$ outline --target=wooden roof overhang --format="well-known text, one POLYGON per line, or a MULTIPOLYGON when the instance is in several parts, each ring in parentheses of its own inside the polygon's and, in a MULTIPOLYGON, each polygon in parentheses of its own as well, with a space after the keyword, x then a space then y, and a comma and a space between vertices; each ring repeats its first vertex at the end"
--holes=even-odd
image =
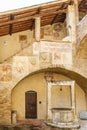
MULTIPOLYGON (((34 20, 36 16, 40 16, 41 18, 41 27, 47 25, 52 25, 54 23, 60 22, 64 22, 64 21, 66 17, 66 10, 69 4, 71 4, 71 0, 57 0, 59 1, 51 2, 44 4, 39 5, 26 8, 14 10, 14 11, 5 12, 0 14, 0 36, 2 36, 10 34, 10 35, 17 32, 28 30, 30 29, 30 30, 34 29, 34 24, 35 20, 34 20)), ((82 1, 87 1, 87 0, 79 0, 79 8, 81 7, 80 11, 81 10, 84 10, 82 6, 85 3, 82 1)), ((87 2, 86 3, 87 5, 87 2)))

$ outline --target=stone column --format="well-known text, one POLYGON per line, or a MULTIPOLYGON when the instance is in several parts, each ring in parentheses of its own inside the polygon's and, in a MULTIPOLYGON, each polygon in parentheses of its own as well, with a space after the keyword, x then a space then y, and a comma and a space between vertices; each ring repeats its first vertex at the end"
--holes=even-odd
POLYGON ((47 118, 48 120, 52 119, 52 114, 50 108, 51 110, 51 87, 52 87, 50 83, 48 83, 47 89, 48 87, 47 91, 48 95, 47 99, 48 97, 48 107, 47 105, 48 113, 47 118))
POLYGON ((71 94, 72 104, 72 108, 75 112, 75 87, 73 83, 71 86, 71 94))
POLYGON ((35 38, 38 43, 40 40, 40 17, 35 17, 35 38))
POLYGON ((76 43, 76 27, 75 14, 75 10, 74 5, 70 5, 68 6, 67 15, 66 21, 67 23, 67 28, 69 33, 70 39, 71 37, 71 42, 74 43, 76 43))
POLYGON ((75 16, 76 20, 75 19, 76 23, 77 25, 79 21, 79 17, 78 6, 78 0, 74 0, 75 13, 76 17, 75 16))
POLYGON ((74 120, 77 121, 76 111, 76 107, 75 94, 75 83, 74 80, 71 86, 71 93, 72 105, 72 109, 74 113, 74 120))

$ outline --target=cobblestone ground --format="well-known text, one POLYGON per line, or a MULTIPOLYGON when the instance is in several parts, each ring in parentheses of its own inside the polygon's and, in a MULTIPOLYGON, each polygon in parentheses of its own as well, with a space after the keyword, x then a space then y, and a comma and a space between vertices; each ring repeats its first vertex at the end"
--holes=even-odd
POLYGON ((78 130, 87 130, 87 120, 81 120, 79 121, 80 125, 80 129, 78 130))
POLYGON ((75 128, 73 129, 65 128, 67 129, 63 128, 61 129, 54 127, 52 127, 47 125, 42 121, 34 120, 30 120, 28 121, 23 121, 18 123, 14 125, 10 125, 8 126, 2 125, 0 126, 0 130, 87 130, 87 120, 81 120, 79 121, 80 125, 80 128, 76 129, 75 128))

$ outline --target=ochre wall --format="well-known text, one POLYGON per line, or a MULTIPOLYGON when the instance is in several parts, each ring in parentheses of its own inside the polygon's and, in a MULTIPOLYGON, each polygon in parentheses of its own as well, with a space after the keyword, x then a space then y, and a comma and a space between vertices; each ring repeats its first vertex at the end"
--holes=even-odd
POLYGON ((36 75, 30 76, 21 81, 13 90, 12 93, 12 108, 13 110, 17 110, 18 115, 17 115, 19 120, 24 119, 25 119, 25 92, 31 90, 33 90, 37 92, 37 114, 38 112, 37 118, 43 119, 46 118, 46 84, 44 78, 42 74, 40 74, 36 75), (43 103, 39 104, 39 102, 40 101, 43 103))
MULTIPOLYGON (((30 90, 34 90, 36 91, 38 95, 37 106, 38 119, 45 119, 46 117, 46 83, 43 74, 36 74, 28 77, 24 79, 23 78, 24 76, 25 78, 28 73, 24 75, 21 76, 21 72, 19 76, 20 77, 15 77, 19 75, 13 75, 13 79, 9 82, 10 81, 6 82, 1 81, 0 84, 0 123, 6 124, 11 123, 11 110, 17 110, 17 118, 20 120, 25 119, 25 92, 30 90), (11 104, 11 97, 10 93, 12 88, 13 88, 12 93, 12 107, 11 104), (15 85, 22 79, 23 79, 18 85, 16 87, 15 85), (39 104, 39 101, 42 101, 42 104, 39 104)), ((0 62, 3 62, 3 64, 8 63, 9 63, 9 61, 5 62, 3 61, 5 60, 11 56, 14 55, 14 54, 24 56, 32 56, 32 50, 30 44, 32 44, 34 39, 33 31, 28 31, 30 30, 26 31, 6 36, 0 37, 0 62), (26 45, 30 46, 22 50, 22 43, 19 42, 19 36, 21 35, 26 35, 27 37, 27 44, 26 42, 24 46, 28 46, 26 45)), ((75 57, 73 59, 72 70, 70 71, 76 72, 87 78, 87 50, 87 35, 86 38, 82 40, 82 45, 79 47, 75 57)), ((62 107, 66 105, 66 107, 69 107, 71 102, 70 101, 70 91, 68 85, 67 88, 63 88, 63 90, 61 91, 59 91, 59 87, 52 88, 52 107, 56 107, 56 103, 57 105, 57 107, 62 107), (54 99, 55 98, 58 100, 54 101, 54 99), (57 94, 58 92, 58 96, 57 94)), ((66 29, 64 25, 59 25, 61 24, 57 25, 60 26, 60 31, 57 30, 57 33, 54 28, 54 30, 51 30, 55 27, 53 26, 44 27, 43 31, 41 31, 42 38, 46 40, 60 40, 65 37, 66 37, 66 29), (64 35, 63 33, 64 31, 64 35)), ((84 91, 80 88, 83 86, 78 87, 80 86, 76 85, 76 110, 79 117, 79 112, 87 110, 86 108, 87 98, 87 94, 85 95, 84 91)), ((58 80, 69 80, 68 78, 61 75, 56 75, 55 73, 54 77, 58 80)), ((38 66, 36 66, 35 71, 31 70, 30 73, 38 70, 38 66)), ((11 66, 13 63, 13 58, 11 57, 11 66)), ((40 64, 41 65, 42 65, 40 69, 45 68, 44 65, 40 64)), ((1 72, 4 74, 2 70, 1 68, 1 72)), ((67 70, 69 69, 67 65, 67 70)), ((82 82, 82 86, 83 85, 84 82, 82 82)), ((57 67, 56 65, 55 68, 57 67)))
POLYGON ((74 69, 73 70, 77 71, 77 72, 82 74, 83 76, 87 78, 87 35, 86 35, 81 42, 77 51, 76 55, 74 59, 74 69))
MULTIPOLYGON (((47 108, 46 102, 47 98, 46 100, 46 82, 44 78, 44 74, 42 73, 39 74, 35 74, 27 77, 23 80, 17 85, 16 85, 14 89, 13 87, 12 94, 12 110, 16 110, 17 112, 17 118, 18 120, 22 120, 25 119, 25 92, 31 90, 33 90, 37 92, 37 118, 40 119, 46 119, 47 114, 46 113, 46 106, 47 108), (41 101, 41 104, 39 104, 39 101, 41 101)), ((53 86, 51 90, 52 98, 52 107, 71 107, 71 102, 70 91, 70 87, 68 86, 64 86, 62 87, 62 91, 60 91, 60 86, 54 86, 54 88, 53 86)), ((84 91, 76 84, 76 110, 78 114, 79 117, 79 112, 82 111, 86 110, 86 99, 84 91)), ((72 80, 62 75, 54 74, 53 75, 54 79, 57 80, 72 80)))
POLYGON ((26 44, 24 45, 25 47, 31 44, 31 40, 33 43, 32 35, 33 31, 23 31, 23 32, 12 34, 11 36, 9 35, 4 36, 0 37, 0 54, 1 52, 0 58, 0 62, 2 62, 8 58, 16 54, 17 53, 19 53, 22 49, 23 43, 20 42, 19 37, 20 35, 24 35, 27 36, 27 42, 23 44, 26 44))
MULTIPOLYGON (((35 39, 34 38, 34 31, 26 30, 28 31, 24 31, 17 33, 12 34, 11 36, 9 35, 4 36, 0 37, 0 62, 3 62, 10 57, 16 54, 19 54, 21 50, 22 51, 24 46, 25 47, 26 47, 32 44, 35 39), (25 42, 24 40, 24 43, 20 41, 20 35, 25 35, 27 38, 25 42)), ((58 23, 56 24, 51 26, 51 25, 46 26, 42 28, 41 29, 41 38, 47 40, 60 40, 65 37, 66 37, 66 31, 65 24, 63 23, 58 23), (58 30, 55 29, 58 28, 58 30)))

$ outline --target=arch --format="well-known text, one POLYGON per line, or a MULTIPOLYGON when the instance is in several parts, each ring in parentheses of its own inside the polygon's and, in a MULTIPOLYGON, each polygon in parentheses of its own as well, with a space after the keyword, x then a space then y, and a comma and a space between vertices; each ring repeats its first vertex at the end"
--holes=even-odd
POLYGON ((25 94, 30 93, 35 93, 36 95, 37 92, 33 90, 28 90, 30 91, 26 91, 25 94))
POLYGON ((33 72, 28 75, 24 77, 15 84, 12 89, 14 89, 15 86, 20 83, 23 79, 27 77, 35 74, 49 72, 59 74, 61 74, 65 76, 71 78, 69 79, 75 80, 75 81, 81 88, 86 94, 87 92, 87 78, 86 78, 79 74, 71 70, 66 69, 58 67, 54 67, 56 68, 47 68, 43 69, 33 72))
POLYGON ((84 40, 86 40, 87 42, 87 34, 81 39, 80 44, 80 46, 84 46, 84 40))
MULTIPOLYGON (((45 80, 45 72, 53 74, 53 79, 60 81, 61 80, 70 80, 70 81, 76 77, 78 75, 74 76, 74 74, 71 80, 69 75, 73 73, 65 69, 57 68, 49 68, 47 69, 43 69, 35 72, 27 76, 14 87, 12 93, 12 102, 11 106, 12 110, 16 110, 17 112, 17 120, 24 120, 26 118, 25 111, 25 96, 24 98, 25 93, 36 92, 37 92, 37 118, 40 119, 46 119, 47 115, 47 90, 46 85, 47 87, 45 80), (16 97, 19 97, 17 101, 16 102, 16 97), (19 106, 17 105, 20 104, 19 106)), ((61 107, 62 105, 63 104, 64 106, 64 101, 66 104, 65 106, 68 107, 66 106, 70 107, 71 102, 70 104, 71 99, 70 96, 70 90, 68 86, 66 90, 66 87, 63 88, 63 92, 62 90, 61 92, 59 86, 57 90, 55 87, 55 90, 51 91, 54 93, 55 91, 55 95, 52 98, 52 107, 57 106, 57 107, 61 107), (58 96, 63 96, 64 100, 61 100, 61 99, 63 99, 58 96), (56 98, 57 100, 57 102, 54 102, 54 98, 56 98), (66 92, 67 94, 67 95, 65 94, 66 92), (60 103, 62 101, 62 104, 60 103), (59 97, 60 99, 58 99, 59 97)), ((86 106, 85 99, 85 94, 82 89, 81 90, 77 84, 76 85, 76 99, 77 105, 76 103, 77 108, 76 110, 78 114, 80 110, 83 109, 85 110, 86 106), (83 100, 84 107, 83 107, 79 109, 79 102, 81 105, 83 100), (78 92, 80 95, 80 97, 78 97, 78 92), (82 97, 82 99, 80 102, 80 98, 82 97)))

